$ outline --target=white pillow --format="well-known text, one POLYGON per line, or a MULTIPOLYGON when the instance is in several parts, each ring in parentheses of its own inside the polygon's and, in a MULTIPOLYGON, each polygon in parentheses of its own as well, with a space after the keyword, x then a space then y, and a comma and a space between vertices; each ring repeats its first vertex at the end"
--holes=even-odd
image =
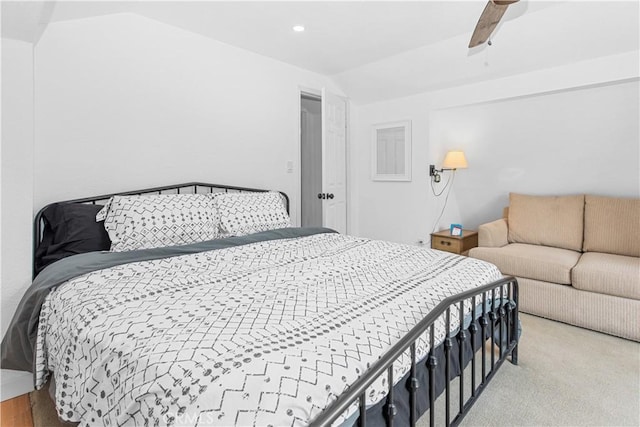
POLYGON ((290 227, 290 220, 283 197, 279 192, 247 192, 243 193, 213 193, 220 218, 221 232, 226 235, 239 236, 274 229, 290 227))
POLYGON ((116 252, 187 244, 215 239, 220 237, 219 230, 219 219, 214 202, 209 194, 166 194, 168 195, 113 196, 96 217, 97 221, 104 220, 104 226, 111 240, 111 251, 116 252))

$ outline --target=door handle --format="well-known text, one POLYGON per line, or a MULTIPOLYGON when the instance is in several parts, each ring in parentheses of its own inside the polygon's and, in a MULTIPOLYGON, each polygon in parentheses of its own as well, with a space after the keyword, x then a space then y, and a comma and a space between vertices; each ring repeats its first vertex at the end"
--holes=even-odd
POLYGON ((318 193, 317 197, 320 199, 332 199, 334 198, 334 194, 330 193, 318 193))

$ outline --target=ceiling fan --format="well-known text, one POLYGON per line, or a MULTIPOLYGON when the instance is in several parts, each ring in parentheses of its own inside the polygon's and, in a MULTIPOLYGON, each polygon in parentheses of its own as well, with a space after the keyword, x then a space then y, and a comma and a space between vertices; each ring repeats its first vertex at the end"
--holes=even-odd
POLYGON ((490 0, 485 7, 480 17, 473 33, 469 45, 470 49, 486 42, 489 38, 510 4, 517 2, 518 0, 490 0))

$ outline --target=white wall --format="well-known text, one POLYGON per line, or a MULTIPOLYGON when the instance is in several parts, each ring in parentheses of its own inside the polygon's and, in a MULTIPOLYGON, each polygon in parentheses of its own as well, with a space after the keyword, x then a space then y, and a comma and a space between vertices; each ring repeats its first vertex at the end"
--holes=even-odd
POLYGON ((537 194, 593 193, 606 195, 640 197, 640 161, 638 57, 636 52, 473 85, 354 107, 355 124, 353 132, 351 179, 353 183, 352 214, 353 232, 358 235, 415 244, 420 238, 426 242, 434 224, 439 229, 455 221, 473 229, 482 223, 500 217, 510 191, 537 194), (379 122, 412 119, 413 147, 413 181, 408 183, 378 183, 370 180, 371 126, 379 122), (444 196, 435 199, 429 187, 428 164, 440 166, 447 150, 464 149, 470 168, 457 171, 454 187, 443 217, 436 225, 436 219, 444 202, 444 196))
POLYGON ((336 91, 326 77, 133 14, 120 14, 50 24, 36 48, 36 120, 35 209, 53 201, 123 190, 192 181, 198 181, 283 190, 290 195, 292 219, 298 221, 298 179, 300 86, 319 89, 325 86, 336 91), (295 161, 295 173, 286 173, 287 160, 295 161))
POLYGON ((640 150, 638 81, 583 88, 438 111, 432 114, 430 140, 439 142, 442 147, 456 147, 465 151, 470 163, 469 170, 459 171, 455 185, 455 198, 459 211, 449 211, 450 215, 475 228, 479 224, 499 217, 502 206, 507 206, 509 191, 531 194, 565 194, 586 193, 616 196, 639 197, 640 150))
MULTIPOLYGON (((31 281, 33 185, 33 45, 27 42, 2 38, 2 124, 0 204, 1 208, 0 275, 1 329, 3 337, 19 301, 31 281)), ((2 370, 1 401, 31 390, 31 375, 2 370)))

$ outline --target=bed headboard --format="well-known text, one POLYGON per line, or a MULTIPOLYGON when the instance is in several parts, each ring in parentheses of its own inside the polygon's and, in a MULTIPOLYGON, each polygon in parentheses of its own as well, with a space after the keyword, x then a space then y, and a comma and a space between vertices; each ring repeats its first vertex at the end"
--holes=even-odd
MULTIPOLYGON (((34 233, 33 256, 32 260, 34 277, 36 272, 35 261, 35 256, 38 245, 42 242, 44 224, 42 217, 43 212, 50 206, 55 203, 71 203, 96 204, 100 202, 106 203, 113 196, 139 195, 150 194, 196 194, 226 192, 266 192, 271 190, 232 186, 221 184, 215 184, 196 182, 187 183, 150 188, 107 194, 57 202, 44 206, 36 215, 34 221, 34 233)), ((279 192, 284 198, 287 212, 289 213, 289 197, 283 192, 279 192)))

